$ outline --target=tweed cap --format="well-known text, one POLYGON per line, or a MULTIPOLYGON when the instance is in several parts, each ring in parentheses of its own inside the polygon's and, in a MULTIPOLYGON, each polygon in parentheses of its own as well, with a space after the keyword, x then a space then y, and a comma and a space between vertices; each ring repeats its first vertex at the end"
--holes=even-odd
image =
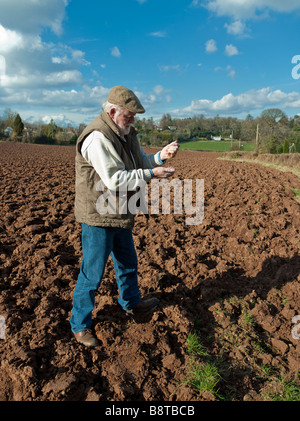
POLYGON ((145 113, 145 109, 144 108, 135 94, 129 89, 125 87, 121 86, 114 86, 111 90, 107 99, 107 101, 111 103, 111 104, 118 105, 124 107, 130 111, 134 113, 145 113))

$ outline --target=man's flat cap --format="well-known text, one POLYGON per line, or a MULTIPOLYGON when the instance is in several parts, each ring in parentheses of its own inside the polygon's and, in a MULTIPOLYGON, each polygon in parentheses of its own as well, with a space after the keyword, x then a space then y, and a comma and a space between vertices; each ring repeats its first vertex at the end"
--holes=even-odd
POLYGON ((130 111, 134 113, 145 113, 145 109, 144 108, 137 97, 134 93, 134 92, 127 88, 122 86, 114 86, 111 90, 107 99, 107 101, 111 103, 111 104, 118 105, 124 107, 130 111))

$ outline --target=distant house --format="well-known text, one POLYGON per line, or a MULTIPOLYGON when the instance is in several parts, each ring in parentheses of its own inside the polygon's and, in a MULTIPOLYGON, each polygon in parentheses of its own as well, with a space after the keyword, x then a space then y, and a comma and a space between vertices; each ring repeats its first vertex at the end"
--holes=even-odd
POLYGON ((13 132, 13 128, 11 127, 7 127, 4 131, 4 135, 7 137, 10 137, 11 136, 13 132))
POLYGON ((222 140, 221 136, 211 136, 211 140, 220 141, 222 140))

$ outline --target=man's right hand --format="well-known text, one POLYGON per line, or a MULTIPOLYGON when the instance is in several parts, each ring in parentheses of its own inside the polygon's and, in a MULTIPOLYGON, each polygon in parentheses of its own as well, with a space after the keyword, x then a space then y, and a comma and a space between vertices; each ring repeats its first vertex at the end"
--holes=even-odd
POLYGON ((154 177, 161 178, 166 178, 170 177, 174 174, 175 170, 174 168, 168 167, 155 167, 157 168, 153 168, 152 170, 154 177))

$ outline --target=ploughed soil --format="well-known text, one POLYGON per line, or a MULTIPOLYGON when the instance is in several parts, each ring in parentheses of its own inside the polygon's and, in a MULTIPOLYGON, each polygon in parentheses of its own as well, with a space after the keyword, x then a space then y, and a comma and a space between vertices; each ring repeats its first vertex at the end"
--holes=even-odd
MULTIPOLYGON (((79 345, 72 336, 69 323, 72 305, 72 297, 81 261, 81 226, 73 219, 75 147, 0 143, 0 314, 2 322, 1 340, 0 401, 82 401, 86 400, 117 401, 267 400, 284 397, 283 385, 298 384, 300 328, 295 316, 300 315, 299 304, 300 259, 299 252, 300 225, 299 208, 293 189, 300 189, 299 179, 291 173, 283 173, 254 164, 219 160, 217 154, 180 151, 171 164, 176 168, 175 179, 204 179, 204 220, 197 225, 186 225, 186 214, 137 214, 133 233, 139 261, 139 282, 142 295, 159 297, 160 305, 148 315, 132 316, 124 313, 117 301, 118 294, 112 260, 108 262, 102 283, 96 295, 96 303, 93 315, 95 333, 100 341, 100 347, 90 350, 79 345), (215 366, 219 376, 216 391, 196 390, 191 381, 192 366, 202 367, 209 364, 215 366), (195 334, 206 352, 201 354, 189 349, 187 339, 191 332, 195 334)), ((195 186, 193 206, 198 200, 195 186)))

